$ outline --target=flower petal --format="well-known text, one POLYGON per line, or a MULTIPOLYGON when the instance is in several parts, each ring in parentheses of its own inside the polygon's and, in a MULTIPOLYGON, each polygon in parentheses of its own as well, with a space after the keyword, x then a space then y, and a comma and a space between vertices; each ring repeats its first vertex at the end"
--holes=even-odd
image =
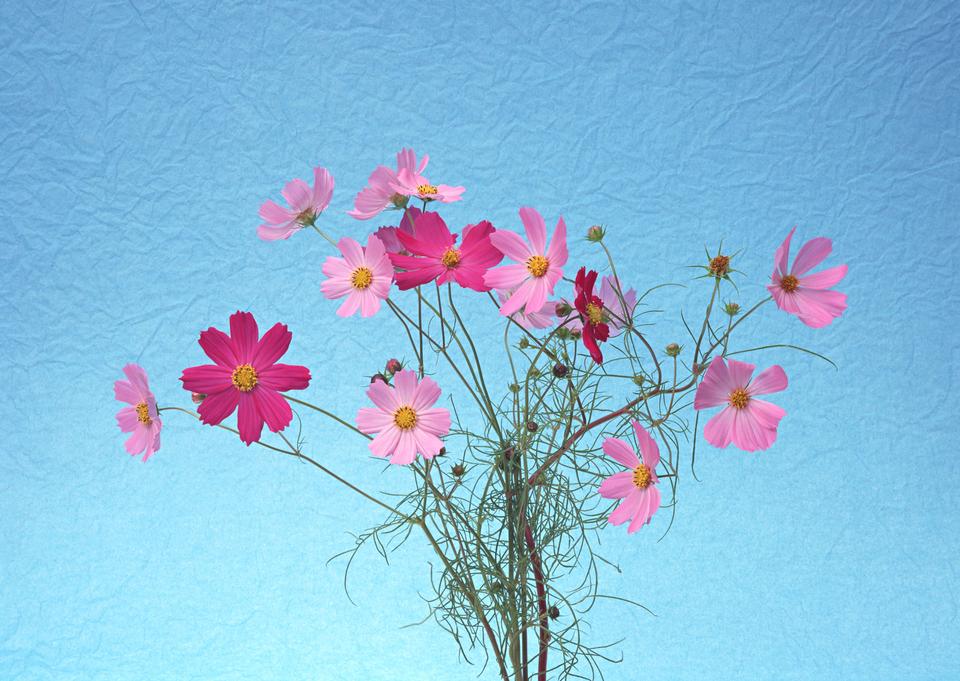
POLYGON ((217 328, 211 327, 200 333, 199 343, 206 355, 218 365, 232 370, 242 363, 238 358, 234 350, 234 345, 229 336, 217 328))
POLYGON ((253 443, 259 441, 264 423, 263 416, 258 409, 255 401, 253 397, 250 393, 241 393, 237 391, 239 395, 239 405, 237 421, 238 429, 241 441, 248 445, 253 443))
POLYGON ((750 396, 768 394, 778 392, 786 389, 788 384, 788 380, 783 368, 778 365, 774 365, 765 370, 750 382, 748 390, 750 396))
POLYGON ((639 466, 641 462, 632 448, 623 440, 619 438, 609 437, 604 440, 602 447, 605 454, 632 471, 634 469, 639 466))
POLYGON ((257 411, 261 415, 272 432, 279 432, 289 425, 293 418, 292 410, 289 404, 277 391, 259 385, 250 393, 257 411))
POLYGON ((202 423, 210 425, 217 425, 230 416, 237 407, 240 397, 240 392, 232 386, 219 392, 208 395, 201 403, 198 408, 198 412, 201 418, 202 423))
POLYGON ((633 471, 624 471, 612 475, 606 478, 600 486, 598 492, 601 497, 608 499, 621 499, 627 496, 632 490, 636 489, 633 483, 633 471))
POLYGON ((254 317, 250 312, 238 311, 230 316, 230 337, 237 360, 241 363, 249 363, 257 346, 259 335, 258 327, 254 317))
POLYGON ((259 372, 274 364, 288 349, 293 335, 285 324, 277 323, 267 331, 259 341, 252 357, 251 363, 259 372))

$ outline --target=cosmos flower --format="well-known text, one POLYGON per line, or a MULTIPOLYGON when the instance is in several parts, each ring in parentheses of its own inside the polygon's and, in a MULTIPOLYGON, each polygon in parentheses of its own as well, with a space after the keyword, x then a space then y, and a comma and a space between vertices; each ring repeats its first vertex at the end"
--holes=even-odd
POLYGON ((620 525, 629 520, 628 534, 632 534, 648 523, 659 508, 661 497, 659 490, 656 486, 658 480, 656 469, 659 463, 659 447, 649 434, 636 420, 632 424, 643 460, 638 457, 633 448, 623 440, 618 438, 607 438, 603 444, 603 452, 629 470, 613 474, 604 480, 598 491, 603 498, 622 500, 607 519, 612 525, 620 525))
POLYGON ((603 363, 603 356, 598 343, 608 341, 610 334, 610 328, 608 322, 608 316, 604 310, 603 301, 594 294, 594 287, 598 273, 592 270, 587 274, 585 267, 581 267, 576 276, 575 283, 576 296, 574 305, 580 316, 583 343, 594 361, 598 364, 603 363))
POLYGON ((732 442, 735 446, 746 451, 766 450, 776 440, 778 424, 786 412, 779 406, 755 397, 781 391, 787 387, 787 377, 783 369, 776 365, 765 370, 752 380, 755 365, 717 356, 712 360, 696 392, 694 406, 697 411, 723 405, 727 405, 706 424, 704 435, 709 443, 718 448, 725 448, 732 442))
POLYGON ((495 289, 513 291, 499 310, 502 315, 509 316, 522 308, 536 312, 542 310, 549 295, 553 294, 555 285, 562 278, 562 267, 567 263, 566 226, 562 216, 558 221, 549 246, 546 242, 546 228, 542 216, 532 207, 522 207, 519 212, 530 244, 525 243, 520 236, 512 232, 498 230, 490 236, 492 244, 506 256, 517 263, 503 266, 487 272, 484 279, 486 285, 495 289))
POLYGON ((280 240, 289 238, 293 233, 307 226, 312 226, 318 217, 329 204, 334 188, 334 177, 324 168, 317 166, 314 170, 314 186, 312 190, 304 181, 297 179, 288 182, 281 192, 290 207, 286 209, 269 199, 260 206, 259 215, 265 222, 258 227, 258 236, 263 240, 280 240))
POLYGON ((407 290, 434 280, 440 285, 453 280, 462 287, 481 292, 491 290, 484 284, 484 275, 489 268, 499 263, 504 256, 491 244, 490 237, 496 230, 487 220, 464 228, 462 245, 456 246, 457 235, 451 233, 442 219, 436 212, 421 213, 415 220, 414 236, 402 231, 397 233, 400 242, 410 255, 390 254, 390 260, 398 270, 396 277, 400 290, 407 290))
POLYGON ((149 387, 148 379, 144 370, 138 364, 128 364, 122 368, 127 380, 119 380, 114 383, 115 398, 130 405, 121 409, 115 416, 121 432, 132 433, 125 443, 126 450, 133 456, 143 453, 142 461, 147 461, 160 447, 160 435, 162 423, 159 417, 155 398, 149 387))
POLYGON ((284 324, 277 323, 260 338, 257 324, 252 313, 239 311, 230 316, 230 336, 213 326, 200 334, 199 343, 209 358, 216 363, 184 369, 181 380, 185 390, 206 395, 198 408, 202 423, 218 425, 236 410, 240 438, 246 445, 259 441, 264 423, 274 432, 282 431, 292 421, 292 410, 280 392, 305 389, 311 378, 309 370, 303 366, 276 363, 288 349, 292 336, 284 324))
POLYGON ((372 233, 368 238, 366 249, 352 238, 344 237, 338 243, 338 247, 344 257, 340 258, 329 256, 322 267, 322 272, 328 278, 321 284, 321 290, 327 299, 347 298, 336 312, 341 317, 351 316, 359 309, 362 317, 372 317, 380 308, 380 301, 387 298, 393 279, 394 271, 381 240, 372 233))
MULTIPOLYGON (((529 312, 525 309, 515 312, 510 317, 526 330, 536 329, 541 329, 553 326, 558 302, 548 300, 541 309, 537 311, 529 312)), ((497 290, 497 296, 502 306, 507 300, 511 292, 497 290)))
POLYGON ((461 200, 465 188, 461 186, 451 186, 442 184, 434 185, 423 173, 426 168, 428 158, 426 155, 418 169, 413 162, 400 167, 398 157, 398 171, 395 178, 390 184, 390 188, 398 195, 404 197, 416 197, 424 201, 438 201, 444 203, 449 203, 461 200))
POLYGON ((377 434, 368 446, 375 457, 389 458, 390 463, 402 465, 412 463, 418 452, 428 460, 439 454, 443 444, 440 438, 449 432, 451 423, 450 414, 447 409, 433 407, 442 392, 432 379, 426 377, 418 381, 416 373, 410 370, 400 370, 395 375, 392 386, 381 380, 372 381, 366 393, 376 407, 359 409, 356 420, 358 428, 366 434, 377 434))
POLYGON ((822 237, 811 239, 800 248, 792 267, 788 269, 790 243, 796 228, 793 228, 775 254, 775 268, 771 276, 771 284, 767 287, 779 308, 798 317, 805 324, 813 328, 825 327, 842 314, 847 307, 845 294, 828 289, 840 282, 846 275, 848 268, 846 264, 833 267, 814 274, 806 275, 809 270, 818 265, 829 255, 832 249, 832 240, 822 237))
POLYGON ((347 213, 358 219, 370 219, 392 205, 399 208, 406 205, 407 197, 413 195, 419 196, 425 200, 457 201, 464 190, 464 187, 433 186, 422 175, 429 161, 429 156, 425 154, 418 165, 413 149, 403 148, 397 155, 397 171, 380 164, 369 177, 367 186, 355 196, 355 208, 347 213))

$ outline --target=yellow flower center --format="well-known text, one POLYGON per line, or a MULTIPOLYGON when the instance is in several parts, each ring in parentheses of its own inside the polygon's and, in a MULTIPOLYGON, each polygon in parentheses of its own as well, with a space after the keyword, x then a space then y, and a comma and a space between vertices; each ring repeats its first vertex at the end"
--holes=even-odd
POLYGON ((351 282, 354 287, 361 290, 368 288, 371 284, 373 279, 373 273, 368 267, 359 267, 351 274, 351 282))
POLYGON ((437 187, 433 184, 419 184, 417 188, 417 193, 420 195, 436 195, 438 191, 437 187))
POLYGON ((135 405, 138 421, 148 426, 153 422, 149 414, 149 407, 145 402, 141 402, 135 405))
POLYGON ((794 291, 798 288, 799 284, 797 277, 790 275, 786 275, 781 279, 780 286, 783 291, 790 293, 794 291))
POLYGON ((723 255, 718 255, 711 260, 709 264, 709 269, 710 273, 717 277, 722 277, 728 274, 730 270, 729 266, 731 257, 723 255))
POLYGON ((596 325, 602 323, 603 319, 603 315, 602 308, 598 305, 591 302, 586 305, 586 314, 588 319, 591 324, 596 325))
POLYGON ((729 404, 737 409, 741 409, 745 408, 750 399, 750 396, 744 388, 737 388, 729 395, 729 404))
POLYGON ((257 385, 258 377, 256 370, 249 364, 241 364, 233 371, 232 378, 232 382, 236 389, 242 392, 249 392, 257 385))
POLYGON ((441 261, 444 266, 449 269, 455 268, 460 262, 461 256, 459 250, 452 248, 443 253, 441 261))
POLYGON ((652 482, 652 474, 650 468, 642 463, 633 470, 633 485, 639 489, 646 489, 652 482))
POLYGON ((394 421, 397 427, 403 430, 410 430, 416 425, 417 419, 416 413, 411 406, 401 406, 394 414, 394 421))
POLYGON ((526 266, 528 270, 534 277, 539 278, 544 276, 547 272, 549 268, 549 262, 547 258, 541 255, 534 255, 529 258, 526 263, 526 266))

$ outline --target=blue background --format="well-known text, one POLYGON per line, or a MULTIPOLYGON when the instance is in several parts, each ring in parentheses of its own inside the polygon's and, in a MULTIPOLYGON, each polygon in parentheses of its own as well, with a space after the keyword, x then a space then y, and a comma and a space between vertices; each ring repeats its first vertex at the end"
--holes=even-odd
MULTIPOLYGON (((379 511, 310 469, 174 415, 166 418, 162 450, 146 465, 126 455, 114 423, 112 383, 127 360, 145 365, 161 403, 189 404, 177 381, 181 368, 203 361, 195 336, 239 308, 252 310, 264 324, 285 320, 295 333, 289 360, 310 365, 315 379, 307 394, 349 416, 363 403, 364 377, 404 349, 391 318, 340 321, 318 291, 327 244, 308 232, 280 244, 256 240, 257 208, 287 181, 323 164, 336 175, 337 191, 322 224, 333 233, 360 237, 372 226, 344 216, 371 169, 407 144, 431 155, 431 178, 468 187, 464 202, 443 210, 454 226, 489 217, 498 227, 518 228, 517 206, 536 205, 551 223, 562 212, 576 237, 596 221, 608 226, 627 280, 638 287, 688 279, 706 244, 741 248, 742 301, 758 299, 785 231, 799 223, 798 238, 833 236, 832 264, 848 262, 849 311, 830 328, 816 332, 768 306, 740 339, 743 346, 776 341, 808 345, 836 359, 840 372, 806 355, 774 351, 752 359, 785 365, 792 384, 777 400, 788 410, 775 447, 759 455, 703 448, 696 483, 689 476, 681 488, 677 522, 658 544, 665 517, 634 537, 610 527, 602 548, 624 571, 605 575, 605 590, 644 601, 658 617, 607 601, 593 611, 592 641, 623 639, 624 665, 608 668, 608 678, 939 679, 960 677, 958 630, 957 434, 960 163, 960 5, 946 1, 833 3, 579 3, 561 9, 524 3, 318 5, 290 2, 155 3, 154 2, 0 4, 0 339, 0 679, 470 679, 479 671, 458 665, 453 643, 434 627, 399 629, 425 614, 416 593, 427 590, 427 549, 416 538, 387 565, 369 552, 355 564, 350 605, 341 585, 343 564, 324 561, 351 543, 348 533, 380 520, 379 511)), ((372 489, 402 488, 409 479, 368 459, 363 442, 305 414, 307 451, 372 489)), ((679 339, 677 305, 700 310, 705 292, 696 283, 657 298, 667 312, 652 336, 659 345, 679 339)), ((574 237, 571 260, 601 266, 598 252, 574 237)), ((489 308, 478 304, 468 312, 475 327, 492 324, 489 308)))

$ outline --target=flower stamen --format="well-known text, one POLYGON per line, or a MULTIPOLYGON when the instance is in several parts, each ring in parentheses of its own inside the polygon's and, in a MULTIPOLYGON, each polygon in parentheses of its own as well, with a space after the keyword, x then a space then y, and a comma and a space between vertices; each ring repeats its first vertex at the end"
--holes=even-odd
POLYGON ((413 408, 409 406, 402 406, 394 412, 394 422, 396 426, 402 430, 409 430, 415 427, 417 420, 417 415, 413 408))
POLYGON ((652 473, 650 469, 647 465, 642 463, 633 470, 633 483, 636 488, 641 489, 646 489, 652 482, 652 473))
POLYGON ((236 367, 232 374, 232 382, 235 388, 242 392, 250 392, 258 384, 258 374, 252 365, 248 364, 243 364, 236 367))
POLYGON ((141 402, 134 406, 137 414, 138 421, 148 426, 153 422, 149 414, 149 408, 146 402, 141 402))
POLYGON ((418 195, 424 196, 426 195, 431 196, 435 196, 438 192, 438 188, 434 185, 428 183, 424 183, 417 186, 417 191, 418 195))
POLYGON ((537 278, 544 277, 549 268, 549 261, 544 255, 533 255, 526 261, 526 266, 531 275, 537 278))
POLYGON ((781 278, 780 287, 784 292, 791 293, 797 289, 799 285, 798 278, 793 275, 787 275, 781 278))
POLYGON ((451 248, 444 253, 441 259, 441 263, 448 269, 452 269, 459 265, 461 259, 461 255, 458 249, 451 248))
POLYGON ((586 315, 589 322, 593 325, 597 325, 603 322, 603 314, 602 307, 595 303, 591 302, 586 304, 586 315))
POLYGON ((729 405, 737 409, 741 409, 745 408, 750 399, 748 392, 743 388, 737 388, 729 394, 729 405))
POLYGON ((730 270, 730 257, 725 255, 718 255, 710 260, 708 268, 711 274, 716 277, 721 278, 729 274, 730 270))
POLYGON ((351 283, 355 289, 363 290, 367 288, 372 284, 373 274, 369 268, 365 267, 359 267, 351 274, 351 283))

